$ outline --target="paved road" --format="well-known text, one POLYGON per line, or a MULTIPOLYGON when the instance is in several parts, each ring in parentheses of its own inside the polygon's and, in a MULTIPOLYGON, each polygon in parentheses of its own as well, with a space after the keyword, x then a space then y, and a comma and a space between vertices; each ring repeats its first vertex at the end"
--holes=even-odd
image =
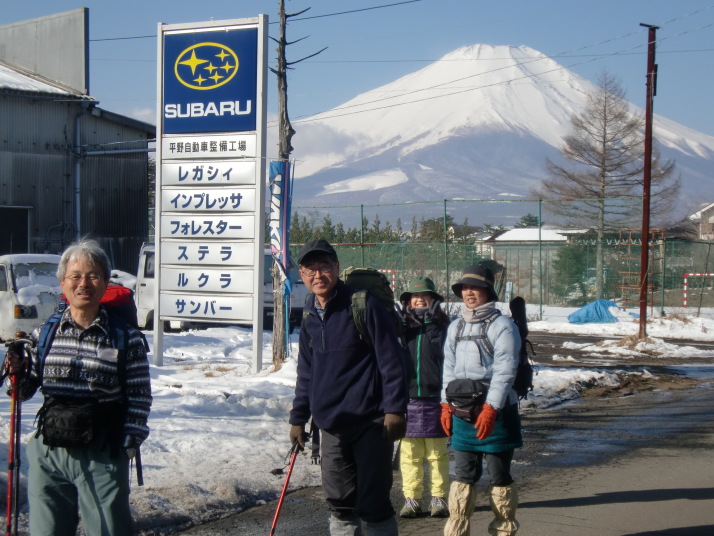
MULTIPOLYGON (((654 535, 683 536, 714 535, 714 385, 710 382, 697 388, 669 391, 640 392, 631 396, 583 400, 553 409, 524 415, 525 448, 517 451, 514 473, 521 487, 520 536, 631 536, 654 535)), ((327 535, 327 517, 319 487, 292 492, 286 499, 275 535, 327 535)), ((271 503, 225 520, 186 531, 193 535, 268 535, 276 505, 271 503)), ((408 536, 434 536, 442 534, 445 521, 426 517, 413 520, 400 520, 400 534, 408 536)), ((484 493, 479 493, 471 534, 485 535, 490 516, 484 493)), ((394 505, 401 505, 398 480, 393 495, 394 505)))

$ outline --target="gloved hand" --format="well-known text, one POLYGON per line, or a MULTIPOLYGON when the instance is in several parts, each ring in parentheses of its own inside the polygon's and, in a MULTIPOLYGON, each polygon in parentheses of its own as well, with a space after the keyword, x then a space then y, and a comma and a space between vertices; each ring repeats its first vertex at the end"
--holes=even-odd
POLYGON ((386 437, 393 442, 403 438, 406 432, 406 422, 404 416, 400 414, 390 413, 386 413, 384 420, 384 432, 386 437))
POLYGON ((289 434, 289 438, 292 446, 297 442, 299 450, 303 450, 305 446, 306 439, 308 438, 308 434, 304 431, 304 425, 292 425, 289 434))
POLYGON ((497 410, 488 404, 484 404, 473 427, 477 430, 476 436, 479 440, 483 440, 490 436, 494 429, 497 417, 497 410))
POLYGON ((424 315, 424 321, 427 322, 433 321, 436 317, 438 312, 441 307, 442 300, 434 299, 430 304, 428 308, 424 315))
POLYGON ((11 343, 6 353, 5 365, 7 374, 24 376, 27 371, 29 362, 27 355, 22 346, 17 347, 15 343, 11 343))
POLYGON ((452 410, 451 406, 447 403, 442 403, 441 406, 441 419, 440 417, 442 427, 447 436, 452 437, 452 410))

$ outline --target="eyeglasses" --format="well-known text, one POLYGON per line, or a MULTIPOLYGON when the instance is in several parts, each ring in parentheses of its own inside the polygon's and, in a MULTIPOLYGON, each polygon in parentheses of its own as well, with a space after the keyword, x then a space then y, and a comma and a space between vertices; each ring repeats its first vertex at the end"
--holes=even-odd
POLYGON ((103 278, 101 274, 92 272, 85 274, 73 273, 64 277, 73 283, 78 283, 84 279, 88 279, 90 282, 95 283, 101 281, 103 278))
POLYGON ((308 277, 313 277, 319 272, 323 274, 329 273, 335 265, 333 262, 328 264, 321 264, 313 265, 309 268, 303 267, 299 270, 308 277))

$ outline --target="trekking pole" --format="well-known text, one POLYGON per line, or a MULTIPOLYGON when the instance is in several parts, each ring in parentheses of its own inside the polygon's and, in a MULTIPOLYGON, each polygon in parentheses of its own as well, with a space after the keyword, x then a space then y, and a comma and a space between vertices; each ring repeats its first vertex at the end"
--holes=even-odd
MULTIPOLYGON (((19 399, 19 384, 17 372, 9 373, 9 362, 6 360, 2 377, 9 375, 11 384, 10 430, 9 434, 8 457, 6 515, 6 536, 16 536, 18 528, 19 500, 19 484, 21 459, 20 455, 21 449, 21 403, 19 399)), ((16 339, 8 344, 7 354, 20 355, 27 358, 25 344, 32 342, 25 339, 16 339)))
POLYGON ((273 536, 274 535, 280 513, 287 490, 288 485, 295 462, 298 453, 301 449, 297 440, 292 446, 288 454, 291 457, 288 470, 285 481, 278 503, 271 527, 269 536, 273 536))

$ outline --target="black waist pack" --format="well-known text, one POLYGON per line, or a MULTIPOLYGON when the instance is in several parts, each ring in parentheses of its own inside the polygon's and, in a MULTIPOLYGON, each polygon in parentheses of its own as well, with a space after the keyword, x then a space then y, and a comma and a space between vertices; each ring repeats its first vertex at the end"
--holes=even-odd
POLYGON ((95 438, 98 429, 113 426, 116 409, 116 405, 99 404, 95 402, 78 403, 69 403, 55 399, 47 399, 40 411, 39 420, 38 434, 42 434, 44 444, 51 447, 58 447, 67 448, 87 445, 95 438))
POLYGON ((447 401, 451 407, 453 415, 471 423, 475 423, 477 417, 485 401, 488 390, 488 383, 480 380, 464 379, 451 380, 447 386, 445 392, 447 401))

